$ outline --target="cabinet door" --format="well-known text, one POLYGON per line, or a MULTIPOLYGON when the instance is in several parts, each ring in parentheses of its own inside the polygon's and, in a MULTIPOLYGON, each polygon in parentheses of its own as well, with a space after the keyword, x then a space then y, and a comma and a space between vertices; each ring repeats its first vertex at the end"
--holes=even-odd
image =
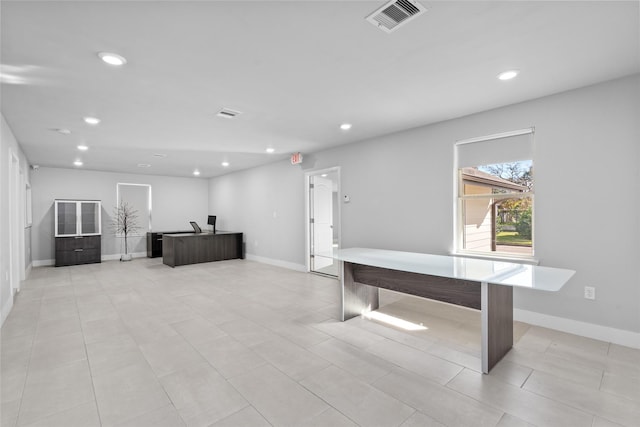
POLYGON ((77 226, 77 217, 76 202, 70 201, 56 201, 56 207, 57 223, 56 236, 74 235, 78 233, 77 226))
POLYGON ((80 212, 81 218, 80 225, 81 227, 80 234, 100 234, 101 230, 100 217, 100 203, 91 201, 92 202, 80 202, 80 212))

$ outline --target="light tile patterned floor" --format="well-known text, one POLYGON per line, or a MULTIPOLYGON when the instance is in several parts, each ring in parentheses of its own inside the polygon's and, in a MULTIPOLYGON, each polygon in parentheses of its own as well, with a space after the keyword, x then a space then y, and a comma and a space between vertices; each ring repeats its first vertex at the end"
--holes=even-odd
POLYGON ((381 312, 428 328, 411 332, 373 320, 358 318, 343 323, 336 321, 340 288, 336 280, 241 260, 168 268, 158 259, 137 259, 128 263, 113 262, 75 267, 33 269, 2 329, 1 368, 1 427, 26 426, 68 427, 115 426, 143 427, 212 426, 367 426, 589 426, 640 426, 640 351, 516 322, 514 348, 489 376, 479 373, 479 312, 383 291, 381 312))

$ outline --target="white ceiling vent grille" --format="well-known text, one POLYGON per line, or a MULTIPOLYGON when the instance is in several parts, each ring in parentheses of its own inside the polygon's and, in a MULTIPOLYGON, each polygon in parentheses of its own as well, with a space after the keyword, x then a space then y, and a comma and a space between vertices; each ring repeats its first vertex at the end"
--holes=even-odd
POLYGON ((234 118, 242 113, 238 111, 226 108, 221 109, 217 114, 218 117, 229 118, 234 118))
POLYGON ((426 8, 413 0, 392 0, 378 9, 365 19, 380 28, 388 34, 422 13, 426 12, 426 8))

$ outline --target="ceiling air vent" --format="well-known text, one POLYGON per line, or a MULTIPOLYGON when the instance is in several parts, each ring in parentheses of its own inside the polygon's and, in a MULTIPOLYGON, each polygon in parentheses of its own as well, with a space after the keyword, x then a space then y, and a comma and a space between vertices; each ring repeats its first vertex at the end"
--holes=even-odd
POLYGON ((412 0, 392 0, 378 9, 365 19, 379 28, 388 33, 393 31, 413 18, 425 12, 426 8, 423 6, 412 0))
POLYGON ((242 113, 238 111, 233 110, 226 108, 221 109, 217 114, 218 117, 229 118, 234 118, 242 113))

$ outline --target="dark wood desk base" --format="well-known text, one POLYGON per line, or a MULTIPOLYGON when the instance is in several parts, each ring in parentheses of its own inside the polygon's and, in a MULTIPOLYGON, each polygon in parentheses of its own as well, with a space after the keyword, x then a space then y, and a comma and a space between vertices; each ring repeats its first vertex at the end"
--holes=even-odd
POLYGON ((513 287, 427 275, 344 262, 342 284, 342 310, 341 317, 343 321, 360 315, 366 312, 379 308, 378 288, 382 288, 480 310, 482 319, 482 371, 487 374, 513 346, 513 287))
POLYGON ((163 235, 170 234, 195 234, 195 232, 187 230, 188 231, 176 231, 154 232, 147 232, 147 257, 151 258, 162 257, 163 255, 163 235))
POLYGON ((163 235, 163 263, 172 267, 183 265, 216 261, 244 258, 243 245, 243 233, 227 232, 214 233, 163 235))

